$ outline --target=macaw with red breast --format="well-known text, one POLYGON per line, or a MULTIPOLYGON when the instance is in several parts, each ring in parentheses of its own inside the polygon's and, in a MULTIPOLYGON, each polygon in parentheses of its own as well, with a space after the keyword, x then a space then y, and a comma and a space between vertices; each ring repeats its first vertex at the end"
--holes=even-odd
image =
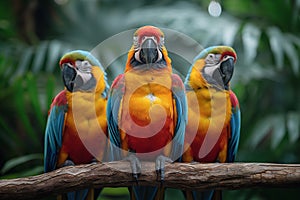
MULTIPOLYGON (((195 58, 193 63, 186 78, 185 83, 188 106, 188 123, 186 128, 185 141, 185 152, 183 156, 183 162, 194 162, 207 163, 218 162, 222 163, 229 162, 234 162, 238 147, 240 135, 241 116, 238 99, 234 93, 230 88, 230 81, 233 75, 235 62, 237 58, 236 53, 233 48, 226 46, 213 46, 205 49, 195 58)), ((217 199, 221 197, 221 191, 214 191, 197 192, 186 192, 187 199, 217 199)))
MULTIPOLYGON (((164 34, 159 28, 152 26, 144 26, 136 30, 133 37, 133 44, 128 53, 127 61, 124 73, 118 76, 112 84, 107 109, 108 126, 111 150, 110 159, 115 160, 125 159, 130 161, 133 175, 136 181, 141 170, 141 165, 140 160, 147 161, 155 161, 155 169, 160 180, 163 181, 164 177, 164 169, 165 163, 180 160, 183 152, 185 130, 187 119, 187 105, 184 86, 182 81, 178 75, 172 73, 171 59, 169 58, 167 50, 164 44, 164 34)), ((163 191, 157 192, 159 188, 153 187, 134 186, 132 194, 132 199, 153 199, 163 195, 163 191)))
MULTIPOLYGON (((107 143, 107 125, 106 114, 107 96, 109 87, 106 80, 106 74, 99 61, 89 52, 80 50, 76 50, 67 53, 62 57, 59 63, 62 73, 63 82, 65 87, 54 99, 51 105, 47 122, 45 134, 44 157, 44 171, 49 172, 61 167, 72 165, 86 164, 98 161, 102 161, 105 155, 107 143)), ((59 196, 58 199, 94 199, 94 190, 86 190, 88 189, 74 192, 70 192, 63 196, 59 196)))

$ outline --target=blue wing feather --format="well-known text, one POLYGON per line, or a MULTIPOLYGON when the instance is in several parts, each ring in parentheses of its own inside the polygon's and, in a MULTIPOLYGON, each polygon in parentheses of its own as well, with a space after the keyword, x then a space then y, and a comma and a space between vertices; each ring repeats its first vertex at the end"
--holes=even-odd
POLYGON ((239 140, 240 136, 241 118, 241 114, 237 99, 233 92, 231 92, 232 109, 231 122, 230 120, 231 130, 231 137, 229 141, 228 147, 228 151, 227 162, 234 162, 235 158, 238 148, 239 140))
POLYGON ((45 135, 44 154, 44 171, 46 172, 53 171, 56 167, 56 165, 58 154, 62 144, 62 135, 64 123, 65 115, 65 111, 66 105, 54 105, 50 111, 46 127, 45 135))
POLYGON ((118 123, 118 118, 120 107, 121 102, 124 92, 124 76, 125 75, 121 74, 115 80, 111 87, 111 90, 108 98, 107 107, 108 132, 109 138, 109 148, 109 153, 108 157, 109 161, 120 160, 121 158, 121 154, 120 149, 121 145, 120 134, 118 123))
MULTIPOLYGON (((65 97, 65 92, 63 91, 55 97, 51 106, 51 107, 47 122, 45 134, 44 161, 44 171, 49 172, 55 170, 58 157, 59 151, 62 145, 62 139, 64 126, 65 116, 67 105, 65 97)), ((83 199, 87 196, 89 189, 72 192, 67 193, 67 200, 79 200, 83 199)))
POLYGON ((173 160, 177 160, 177 158, 180 162, 183 151, 184 143, 185 129, 186 125, 188 116, 187 115, 188 108, 187 105, 187 101, 184 86, 179 76, 173 73, 172 78, 172 89, 173 97, 175 101, 177 114, 177 119, 174 136, 172 143, 173 142, 172 150, 170 158, 173 160))

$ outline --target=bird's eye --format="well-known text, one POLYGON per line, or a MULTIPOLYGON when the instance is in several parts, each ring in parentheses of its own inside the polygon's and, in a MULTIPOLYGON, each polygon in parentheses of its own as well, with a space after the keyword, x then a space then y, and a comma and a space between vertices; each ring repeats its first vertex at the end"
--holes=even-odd
POLYGON ((82 63, 82 66, 86 66, 85 67, 90 65, 91 64, 87 61, 82 61, 81 65, 82 63))
POLYGON ((216 57, 215 56, 214 54, 208 54, 207 59, 212 60, 216 57))
POLYGON ((215 54, 208 54, 205 60, 206 62, 206 64, 216 64, 216 58, 215 54))
POLYGON ((90 73, 91 71, 91 66, 92 66, 89 61, 85 60, 84 61, 78 60, 76 61, 75 62, 76 68, 80 71, 86 73, 90 73))

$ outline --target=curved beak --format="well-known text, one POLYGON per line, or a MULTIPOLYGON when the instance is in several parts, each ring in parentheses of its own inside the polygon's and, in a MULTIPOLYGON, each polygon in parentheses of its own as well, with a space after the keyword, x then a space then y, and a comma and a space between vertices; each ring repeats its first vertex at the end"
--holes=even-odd
POLYGON ((157 45, 155 41, 153 39, 149 38, 142 43, 141 47, 140 56, 140 60, 144 63, 148 64, 151 63, 155 63, 158 59, 159 55, 157 45))
POLYGON ((220 70, 223 82, 225 86, 225 88, 227 87, 228 89, 228 85, 233 75, 234 69, 234 59, 232 58, 230 58, 222 62, 220 66, 220 70))
POLYGON ((68 91, 73 92, 75 85, 75 79, 77 74, 76 71, 71 64, 67 63, 66 63, 62 65, 62 74, 63 82, 68 91))
POLYGON ((63 82, 68 91, 72 92, 80 90, 89 91, 93 88, 94 88, 96 84, 96 80, 93 77, 91 73, 86 73, 76 69, 70 63, 66 63, 62 65, 62 74, 63 82))

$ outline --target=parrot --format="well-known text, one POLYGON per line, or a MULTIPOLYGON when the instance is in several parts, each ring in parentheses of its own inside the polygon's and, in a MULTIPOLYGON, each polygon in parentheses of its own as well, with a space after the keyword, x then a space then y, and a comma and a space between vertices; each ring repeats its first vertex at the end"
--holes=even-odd
MULTIPOLYGON (((230 81, 233 75, 234 67, 237 57, 235 50, 228 46, 212 46, 203 50, 196 56, 184 82, 186 90, 188 105, 188 123, 186 127, 185 140, 185 151, 182 157, 183 162, 194 162, 207 163, 218 162, 222 163, 229 162, 234 162, 237 153, 240 134, 241 118, 241 114, 238 100, 235 94, 230 88, 230 81)), ((212 191, 194 192, 186 192, 187 199, 221 199, 221 191, 212 191)))
MULTIPOLYGON (((81 50, 74 50, 63 55, 59 62, 62 73, 64 88, 53 100, 48 113, 48 117, 45 131, 44 150, 44 171, 47 172, 66 166, 93 163, 104 159, 105 153, 107 146, 107 123, 106 112, 107 98, 109 87, 107 80, 106 74, 100 63, 92 54, 87 51, 81 50)), ((86 189, 81 191, 70 192, 65 196, 59 195, 58 199, 93 199, 95 191, 86 189)))
MULTIPOLYGON (((130 162, 133 178, 137 181, 139 175, 141 170, 141 164, 140 160, 147 161, 155 161, 155 168, 157 175, 157 179, 163 182, 164 178, 164 167, 166 162, 170 163, 180 160, 183 153, 185 128, 187 121, 187 103, 183 81, 178 75, 172 73, 171 59, 169 58, 167 50, 164 44, 164 34, 158 27, 147 25, 137 29, 133 35, 133 44, 128 53, 124 73, 116 77, 112 83, 108 99, 107 108, 107 114, 110 149, 110 160, 118 160, 123 159, 130 162)), ((159 187, 137 186, 133 186, 133 192, 130 188, 131 199, 148 199, 161 198, 164 193, 159 187)))

